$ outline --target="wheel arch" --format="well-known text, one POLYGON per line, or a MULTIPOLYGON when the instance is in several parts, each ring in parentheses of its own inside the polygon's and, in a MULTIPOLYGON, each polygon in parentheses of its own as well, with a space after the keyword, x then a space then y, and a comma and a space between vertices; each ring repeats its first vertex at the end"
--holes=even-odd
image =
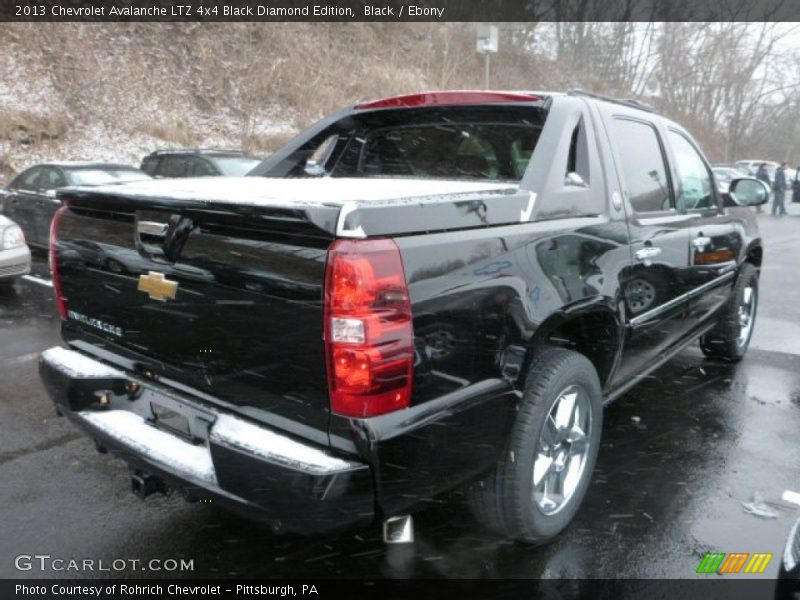
POLYGON ((744 261, 751 264, 760 272, 763 258, 763 249, 761 239, 759 238, 750 243, 747 248, 744 261))
POLYGON ((605 391, 618 362, 621 354, 624 329, 621 316, 613 307, 609 299, 597 301, 588 305, 562 310, 546 319, 537 329, 528 347, 521 379, 519 383, 521 388, 525 386, 525 380, 532 358, 543 348, 555 346, 573 350, 583 355, 594 365, 603 388, 605 391))

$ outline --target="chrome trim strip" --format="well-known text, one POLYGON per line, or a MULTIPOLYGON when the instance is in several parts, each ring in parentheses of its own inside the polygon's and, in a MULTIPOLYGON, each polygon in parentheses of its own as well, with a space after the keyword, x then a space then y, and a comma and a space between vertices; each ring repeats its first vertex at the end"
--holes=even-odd
POLYGON ((354 229, 347 229, 345 225, 346 219, 349 214, 358 210, 359 206, 357 202, 346 202, 340 210, 336 227, 336 236, 341 237, 362 239, 367 237, 361 225, 354 229))
POLYGON ((141 234, 150 235, 160 237, 165 237, 169 227, 167 223, 152 221, 137 221, 136 228, 137 226, 137 232, 141 234))
POLYGON ((634 328, 651 319, 710 289, 717 286, 734 277, 735 271, 727 271, 727 272, 711 281, 689 291, 655 308, 629 320, 630 326, 634 328))

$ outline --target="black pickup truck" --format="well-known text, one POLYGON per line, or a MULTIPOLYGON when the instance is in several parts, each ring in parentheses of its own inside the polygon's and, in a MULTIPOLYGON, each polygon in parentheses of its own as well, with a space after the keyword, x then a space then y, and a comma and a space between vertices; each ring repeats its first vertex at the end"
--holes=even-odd
POLYGON ((133 467, 133 490, 143 496, 170 488, 191 499, 211 499, 282 530, 310 534, 383 521, 388 541, 408 539, 410 513, 448 491, 465 486, 479 521, 504 537, 538 544, 558 534, 574 516, 588 488, 600 443, 604 407, 695 339, 708 357, 737 362, 747 349, 756 313, 762 248, 751 206, 765 202, 769 190, 755 179, 738 179, 721 195, 708 163, 686 130, 639 104, 583 93, 438 92, 390 98, 347 108, 313 126, 245 177, 149 181, 101 188, 74 188, 58 192, 64 204, 51 224, 51 268, 65 346, 43 352, 39 371, 57 408, 95 440, 99 450, 116 452, 133 467))

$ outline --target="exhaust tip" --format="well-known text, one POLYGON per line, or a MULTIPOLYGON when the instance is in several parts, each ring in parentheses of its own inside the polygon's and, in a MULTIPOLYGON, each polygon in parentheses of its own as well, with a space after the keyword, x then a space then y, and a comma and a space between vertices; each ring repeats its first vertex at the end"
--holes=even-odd
POLYGON ((383 527, 383 539, 386 544, 405 544, 414 542, 414 534, 413 519, 411 515, 392 516, 384 520, 383 527))
POLYGON ((163 481, 155 476, 144 473, 135 473, 131 479, 131 489, 134 494, 143 499, 155 493, 166 493, 167 488, 163 481))

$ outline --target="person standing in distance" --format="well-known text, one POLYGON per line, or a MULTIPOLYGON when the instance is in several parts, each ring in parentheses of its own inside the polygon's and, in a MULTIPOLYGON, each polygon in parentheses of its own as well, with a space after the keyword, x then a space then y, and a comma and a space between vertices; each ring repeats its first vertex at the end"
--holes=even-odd
POLYGON ((780 165, 776 171, 773 185, 774 197, 772 207, 772 215, 777 216, 781 216, 786 215, 785 202, 785 193, 787 188, 787 184, 785 171, 787 164, 785 162, 780 165))
MULTIPOLYGON (((767 169, 766 163, 761 163, 759 166, 755 175, 756 178, 764 182, 770 190, 772 187, 772 183, 769 176, 767 169)), ((761 213, 762 211, 761 205, 756 206, 757 212, 761 213)))

